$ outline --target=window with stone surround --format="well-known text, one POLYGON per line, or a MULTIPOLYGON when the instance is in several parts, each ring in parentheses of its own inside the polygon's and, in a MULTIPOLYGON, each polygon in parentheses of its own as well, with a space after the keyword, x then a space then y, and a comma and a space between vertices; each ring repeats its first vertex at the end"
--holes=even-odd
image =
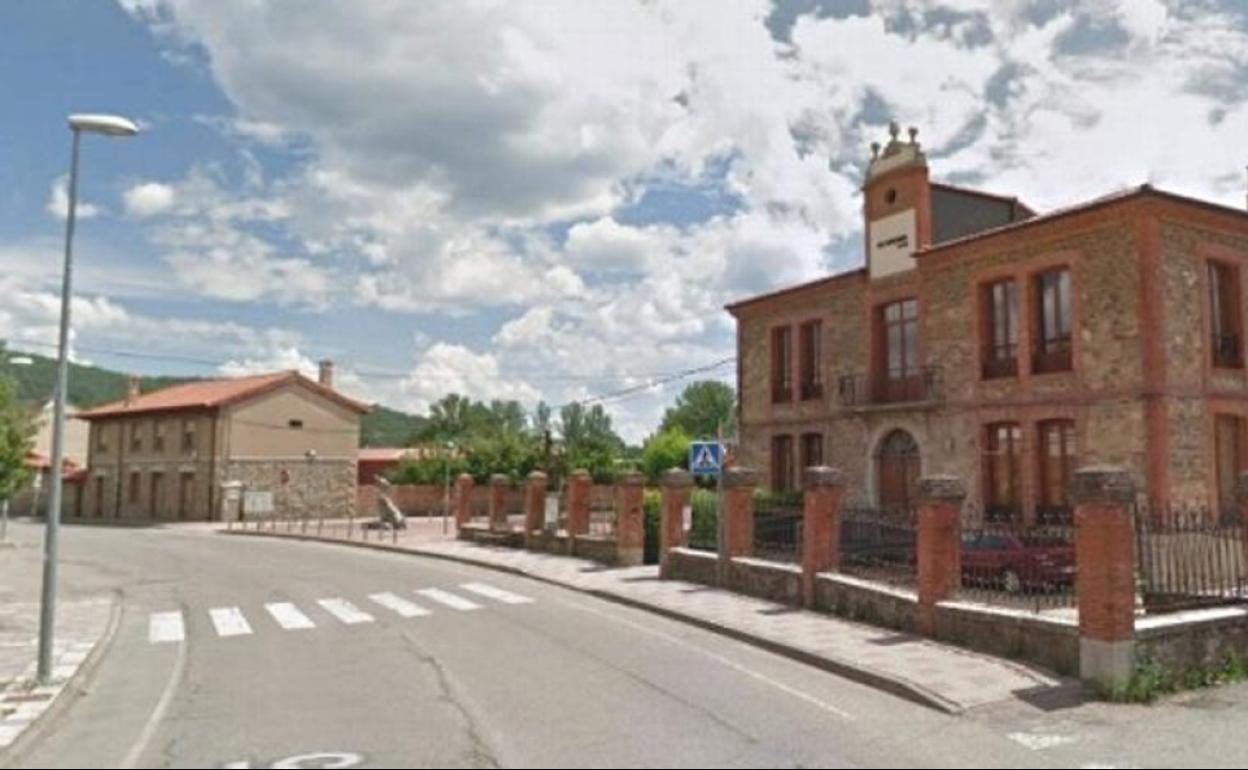
POLYGON ((1243 368, 1239 278, 1239 271, 1235 266, 1210 259, 1207 263, 1208 299, 1211 340, 1212 362, 1214 366, 1226 368, 1243 368))
POLYGON ((140 500, 141 488, 141 476, 139 472, 131 472, 129 476, 128 495, 129 502, 132 504, 138 504, 140 500))
POLYGON ((784 402, 791 401, 793 395, 792 372, 792 331, 790 326, 781 326, 773 329, 771 335, 771 389, 773 402, 784 402))
POLYGON ((129 442, 130 451, 136 453, 142 451, 142 429, 143 425, 141 421, 136 421, 130 422, 130 444, 129 442))
POLYGON ((823 398, 822 361, 822 321, 814 320, 802 324, 799 329, 799 392, 802 401, 823 398))
POLYGON ((1071 276, 1069 268, 1063 267, 1041 272, 1035 276, 1034 290, 1036 313, 1035 346, 1031 371, 1038 373, 1068 371, 1072 369, 1072 299, 1071 276))
POLYGON ((802 434, 800 449, 800 470, 810 467, 823 465, 823 433, 812 432, 802 434))
POLYGON ((983 465, 985 484, 985 518, 990 521, 1013 521, 1018 519, 1021 510, 1022 430, 1017 422, 1000 422, 987 425, 983 465))
POLYGON ((984 347, 982 353, 982 377, 986 379, 1018 376, 1019 307, 1017 282, 1013 279, 1004 279, 984 286, 981 298, 983 316, 982 321, 984 347))
POLYGON ((1038 459, 1039 463, 1038 474, 1040 490, 1037 518, 1040 524, 1070 523, 1072 509, 1067 495, 1073 472, 1077 465, 1077 441, 1074 421, 1067 419, 1042 420, 1038 425, 1039 448, 1038 459))
POLYGON ((918 363, 918 301, 912 297, 883 305, 878 309, 876 334, 879 341, 880 354, 876 376, 876 400, 882 403, 893 403, 917 400, 923 395, 923 382, 918 363))
POLYGON ((773 491, 791 491, 794 487, 793 440, 792 435, 778 435, 772 437, 771 446, 771 487, 773 491))
POLYGON ((165 448, 165 426, 164 421, 158 419, 153 422, 153 451, 159 453, 163 452, 165 448))
POLYGON ((184 453, 194 452, 196 445, 196 424, 194 419, 184 419, 182 423, 182 441, 181 446, 184 453))

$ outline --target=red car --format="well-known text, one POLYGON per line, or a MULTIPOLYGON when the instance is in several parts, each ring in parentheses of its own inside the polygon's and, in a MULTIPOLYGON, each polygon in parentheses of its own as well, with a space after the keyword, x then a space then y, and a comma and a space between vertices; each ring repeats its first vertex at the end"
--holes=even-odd
POLYGON ((1071 585, 1075 575, 1075 558, 1073 544, 1056 537, 1023 536, 1008 532, 978 531, 964 533, 961 556, 963 585, 999 588, 1011 594, 1044 592, 1071 585))

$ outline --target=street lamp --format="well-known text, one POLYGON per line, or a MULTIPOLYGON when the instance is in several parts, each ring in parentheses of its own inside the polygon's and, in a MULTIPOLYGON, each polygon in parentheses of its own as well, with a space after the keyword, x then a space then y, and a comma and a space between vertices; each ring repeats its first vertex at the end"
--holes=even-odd
POLYGON ((102 114, 75 114, 68 117, 68 125, 73 134, 67 211, 58 349, 58 360, 54 404, 49 510, 46 515, 37 676, 39 683, 47 685, 51 680, 55 611, 55 594, 57 578, 58 539, 62 499, 62 473, 65 407, 68 375, 67 351, 72 291, 72 246, 75 224, 80 139, 83 132, 115 137, 135 136, 139 130, 136 124, 124 117, 102 114))

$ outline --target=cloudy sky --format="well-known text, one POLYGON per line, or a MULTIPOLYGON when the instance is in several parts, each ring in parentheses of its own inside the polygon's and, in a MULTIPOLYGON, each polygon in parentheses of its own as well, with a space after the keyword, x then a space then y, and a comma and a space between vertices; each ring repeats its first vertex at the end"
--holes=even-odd
MULTIPOLYGON (((801 0, 390 1, 124 0, 120 3, 19 0, 0 4, 0 84, 6 105, 0 131, 0 333, 13 347, 48 353, 55 336, 70 111, 116 111, 138 119, 146 131, 136 140, 89 139, 84 147, 75 336, 79 359, 142 372, 197 374, 302 367, 324 356, 339 360, 345 386, 360 396, 417 412, 446 392, 558 404, 646 384, 665 374, 720 361, 734 353, 733 326, 722 306, 732 299, 861 264, 860 182, 870 141, 883 138, 889 117, 918 126, 935 177, 1016 195, 1041 211, 1143 182, 1236 205, 1244 201, 1248 127, 1248 4, 1210 0, 963 0, 801 0)), ((606 402, 627 439, 644 437, 683 383, 674 380, 606 402)), ((731 379, 731 363, 711 373, 731 379)))

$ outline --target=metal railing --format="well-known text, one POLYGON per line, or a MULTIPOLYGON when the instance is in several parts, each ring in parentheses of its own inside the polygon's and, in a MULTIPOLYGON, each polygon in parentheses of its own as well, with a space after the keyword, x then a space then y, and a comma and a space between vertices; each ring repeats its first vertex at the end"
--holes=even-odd
POLYGON ((590 511, 587 534, 596 537, 613 538, 616 534, 616 515, 613 509, 604 510, 600 509, 590 511))
POLYGON ((1239 335, 1232 333, 1214 333, 1212 339, 1213 365, 1226 368, 1242 368, 1243 360, 1239 335))
POLYGON ((1070 371, 1073 365, 1072 344, 1071 338, 1068 336, 1049 340, 1040 340, 1036 342, 1032 357, 1032 373, 1046 373, 1070 371))
POLYGON ((881 373, 859 373, 842 375, 839 379, 838 392, 841 403, 845 408, 865 408, 875 406, 927 403, 939 403, 943 398, 943 372, 940 366, 929 366, 919 368, 910 374, 898 377, 891 377, 881 373))
POLYGON ((760 558, 786 562, 799 562, 801 557, 802 539, 803 497, 801 492, 759 494, 754 499, 755 507, 753 547, 754 555, 760 558))
POLYGON ((691 526, 687 534, 687 547, 696 550, 714 552, 718 550, 718 527, 719 505, 718 497, 714 491, 695 488, 691 496, 691 526))
POLYGON ((1219 516, 1216 510, 1208 508, 1169 508, 1151 511, 1145 506, 1137 506, 1135 514, 1137 589, 1146 613, 1158 613, 1248 602, 1248 531, 1237 515, 1219 516))
POLYGON ((1034 612, 1075 606, 1076 565, 1073 527, 1066 525, 1029 524, 1018 520, 991 521, 969 509, 963 513, 960 550, 961 580, 960 598, 978 602, 1034 612))
POLYGON ((861 507, 848 507, 841 510, 841 572, 858 577, 898 585, 914 585, 917 561, 916 547, 917 541, 916 515, 913 509, 896 509, 861 507))

